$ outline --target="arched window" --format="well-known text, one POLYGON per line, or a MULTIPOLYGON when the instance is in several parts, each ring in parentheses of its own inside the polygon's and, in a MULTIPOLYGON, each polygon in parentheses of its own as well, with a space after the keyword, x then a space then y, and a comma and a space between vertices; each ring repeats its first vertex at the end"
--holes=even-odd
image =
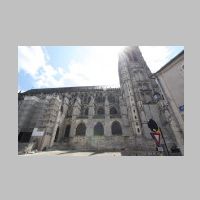
POLYGON ((84 114, 84 106, 81 106, 80 111, 80 115, 83 116, 84 114))
POLYGON ((88 115, 88 108, 86 108, 85 111, 85 115, 88 115))
POLYGON ((101 114, 104 114, 104 109, 105 108, 101 107, 99 109, 98 107, 97 114, 103 115, 101 114))
POLYGON ((115 101, 115 97, 111 95, 108 96, 108 100, 110 103, 114 103, 115 101))
POLYGON ((97 96, 96 99, 96 100, 99 104, 101 100, 101 98, 97 96))
POLYGON ((87 97, 85 96, 83 100, 84 103, 87 103, 87 97))
POLYGON ((105 101, 105 97, 101 94, 99 95, 97 95, 95 99, 96 102, 101 103, 99 102, 104 102, 105 101))
POLYGON ((110 110, 110 114, 113 115, 117 114, 117 111, 115 107, 111 107, 110 110))
POLYGON ((95 125, 94 130, 94 135, 96 136, 100 136, 104 135, 104 130, 103 125, 99 122, 95 125))
POLYGON ((69 137, 70 131, 70 127, 71 129, 70 125, 67 125, 66 130, 65 128, 65 133, 64 138, 65 138, 69 137))
POLYGON ((91 97, 88 97, 87 102, 89 104, 91 100, 91 97))
POLYGON ((112 124, 112 128, 111 126, 112 131, 112 135, 122 135, 122 131, 120 123, 118 121, 114 121, 112 124))
POLYGON ((83 136, 85 135, 86 131, 86 127, 84 123, 81 123, 77 126, 76 131, 76 135, 83 136))
POLYGON ((62 114, 63 112, 63 106, 62 104, 60 110, 62 114))
POLYGON ((70 106, 67 111, 66 118, 68 118, 72 116, 72 106, 70 106))

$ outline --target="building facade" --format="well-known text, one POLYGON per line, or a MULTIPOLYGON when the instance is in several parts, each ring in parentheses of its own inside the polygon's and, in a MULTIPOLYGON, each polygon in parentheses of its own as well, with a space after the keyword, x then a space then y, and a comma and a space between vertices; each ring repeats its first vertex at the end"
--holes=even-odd
POLYGON ((179 145, 179 146, 183 148, 184 144, 184 51, 182 51, 175 57, 171 60, 157 72, 154 75, 160 87, 165 98, 169 104, 169 108, 171 109, 171 113, 174 117, 177 122, 179 130, 180 130, 175 136, 179 145))
POLYGON ((18 95, 18 103, 19 107, 18 118, 18 136, 19 150, 23 145, 33 143, 35 148, 39 150, 56 148, 86 150, 117 150, 128 149, 136 153, 136 155, 156 155, 156 145, 150 134, 150 130, 147 124, 149 119, 154 119, 162 130, 163 136, 161 140, 165 152, 170 152, 171 147, 177 146, 180 150, 183 156, 183 146, 180 146, 176 137, 178 130, 177 120, 171 111, 170 106, 164 96, 159 86, 148 67, 138 47, 128 47, 120 54, 118 66, 120 83, 120 88, 107 88, 98 86, 57 88, 33 89, 18 95))

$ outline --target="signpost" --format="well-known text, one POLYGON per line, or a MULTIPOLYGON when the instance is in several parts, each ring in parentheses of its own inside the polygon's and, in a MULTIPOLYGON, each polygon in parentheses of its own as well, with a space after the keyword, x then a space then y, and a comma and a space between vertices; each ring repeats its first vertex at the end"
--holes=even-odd
POLYGON ((169 154, 169 152, 164 138, 161 130, 158 126, 156 122, 152 119, 151 118, 148 122, 148 126, 152 132, 150 133, 152 137, 156 144, 158 152, 159 151, 163 151, 163 147, 162 149, 160 142, 161 144, 161 137, 163 138, 164 144, 166 148, 167 152, 168 156, 169 154))
POLYGON ((158 131, 154 131, 156 132, 152 132, 150 133, 155 142, 157 146, 160 146, 160 132, 158 131))

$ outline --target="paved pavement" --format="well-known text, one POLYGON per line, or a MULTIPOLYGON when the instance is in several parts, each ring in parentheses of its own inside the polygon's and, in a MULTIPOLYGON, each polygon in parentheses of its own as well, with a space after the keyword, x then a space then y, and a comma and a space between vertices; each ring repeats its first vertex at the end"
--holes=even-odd
POLYGON ((77 157, 82 156, 80 157, 85 156, 122 156, 121 153, 122 152, 81 152, 73 150, 57 150, 53 151, 47 151, 34 153, 24 154, 19 156, 29 156, 27 157, 32 156, 71 156, 69 157, 73 156, 77 157))

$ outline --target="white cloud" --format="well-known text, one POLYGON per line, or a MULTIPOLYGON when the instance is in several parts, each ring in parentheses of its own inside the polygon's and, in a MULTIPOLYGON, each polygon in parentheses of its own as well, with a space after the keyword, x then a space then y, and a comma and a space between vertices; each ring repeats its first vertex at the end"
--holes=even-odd
POLYGON ((118 53, 123 47, 119 46, 103 47, 105 46, 95 47, 81 47, 86 53, 87 51, 86 55, 81 61, 77 56, 77 60, 71 60, 68 66, 64 66, 56 68, 48 64, 49 57, 46 52, 45 48, 39 47, 22 47, 18 47, 18 55, 19 59, 18 64, 19 68, 18 71, 23 70, 27 73, 32 76, 35 81, 34 87, 39 87, 37 88, 46 87, 85 86, 96 85, 110 85, 119 86, 118 73, 118 53))
POLYGON ((165 64, 169 61, 169 57, 171 53, 171 47, 169 46, 141 46, 139 47, 146 62, 148 66, 152 72, 155 72, 161 68, 165 64))
POLYGON ((38 46, 33 46, 29 47, 25 46, 19 46, 18 49, 18 71, 23 70, 27 73, 32 76, 35 76, 39 69, 43 67, 46 63, 45 55, 43 51, 42 47, 38 46))
POLYGON ((71 81, 76 85, 106 85, 119 86, 118 73, 118 55, 119 51, 124 47, 118 46, 113 46, 107 47, 102 46, 98 47, 84 47, 87 52, 88 50, 88 53, 82 62, 74 60, 69 64, 68 72, 66 75, 67 79, 71 81))
POLYGON ((18 73, 22 70, 26 72, 28 74, 35 80, 34 87, 39 87, 37 88, 46 87, 59 87, 59 83, 61 83, 55 77, 59 72, 57 69, 52 66, 48 64, 49 57, 44 47, 36 46, 26 47, 28 46, 19 46, 18 49, 18 73))

